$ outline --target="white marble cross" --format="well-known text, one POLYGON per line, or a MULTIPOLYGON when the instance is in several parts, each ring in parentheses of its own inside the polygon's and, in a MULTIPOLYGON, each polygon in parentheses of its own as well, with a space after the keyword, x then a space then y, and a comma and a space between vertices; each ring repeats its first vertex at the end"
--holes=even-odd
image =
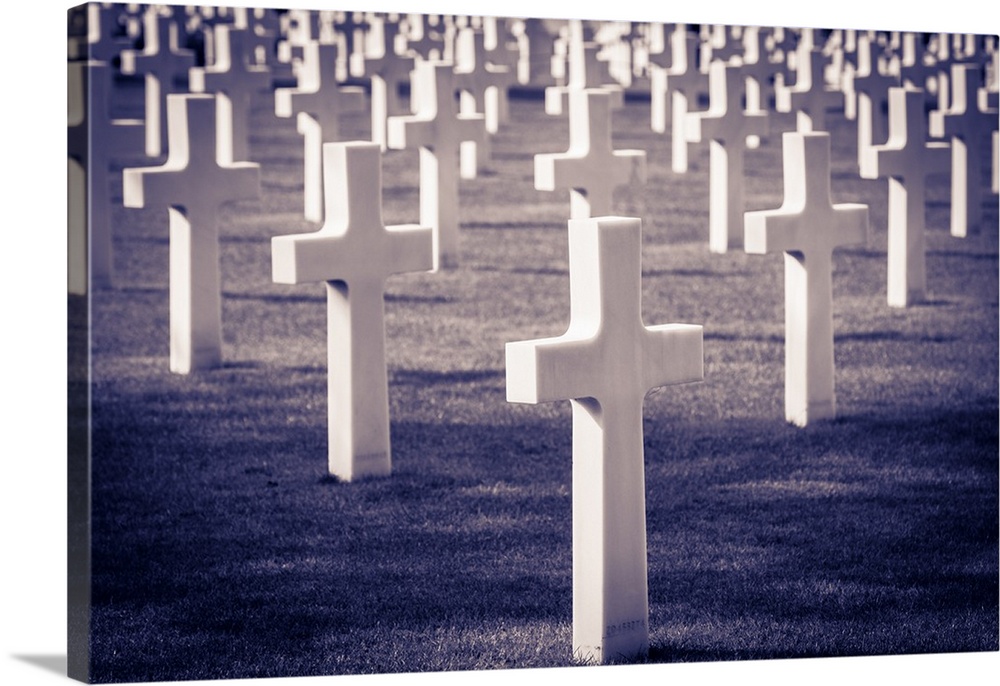
POLYGON ((766 112, 770 109, 774 94, 775 76, 784 70, 781 63, 771 61, 766 45, 766 36, 761 27, 743 27, 743 42, 742 73, 746 81, 746 110, 753 112, 766 112))
MULTIPOLYGON (((346 81, 349 77, 363 75, 363 50, 359 50, 359 46, 364 46, 365 36, 372 26, 365 12, 333 12, 333 20, 330 27, 334 33, 333 43, 338 46, 338 64, 337 77, 346 81)), ((322 41, 322 36, 318 36, 322 41)))
POLYGON ((830 190, 830 135, 825 132, 802 133, 787 132, 783 134, 783 169, 785 193, 780 209, 748 212, 745 216, 745 251, 754 255, 783 250, 785 270, 785 415, 788 422, 803 427, 816 420, 835 417, 833 312, 832 307, 832 252, 838 246, 866 244, 868 235, 868 207, 859 203, 832 204, 830 190))
POLYGON ((432 25, 429 21, 429 15, 414 13, 407 15, 408 32, 407 37, 407 51, 424 60, 432 60, 441 61, 445 59, 446 45, 445 28, 440 22, 436 25, 432 25))
POLYGON ((70 131, 70 197, 74 200, 69 209, 70 227, 79 227, 73 235, 74 246, 82 245, 82 252, 72 249, 69 257, 87 257, 89 244, 89 258, 80 272, 78 262, 71 277, 75 289, 82 286, 86 293, 86 280, 95 288, 107 288, 113 284, 113 261, 112 192, 109 185, 112 162, 144 157, 144 121, 134 119, 112 119, 111 110, 113 69, 105 61, 68 62, 69 103, 81 105, 70 131), (82 189, 74 184, 85 183, 82 189), (78 226, 75 220, 83 220, 78 226))
POLYGON ((928 143, 927 120, 923 90, 894 87, 889 90, 889 130, 887 143, 870 147, 861 163, 861 177, 871 179, 888 177, 888 257, 887 302, 891 307, 905 307, 923 300, 926 295, 925 234, 926 177, 932 174, 946 174, 950 169, 950 146, 943 142, 928 143))
POLYGON ((158 157, 165 153, 167 139, 165 117, 167 96, 172 93, 183 93, 187 90, 189 70, 195 66, 195 53, 191 50, 181 47, 178 20, 173 15, 177 8, 171 8, 165 16, 157 7, 149 7, 143 15, 144 34, 144 47, 142 51, 126 50, 121 52, 121 71, 125 74, 140 74, 144 76, 145 120, 145 144, 147 156, 158 157))
POLYGON ((248 37, 246 29, 232 29, 228 24, 216 24, 213 31, 216 60, 212 65, 204 67, 192 67, 189 72, 190 91, 194 93, 220 93, 219 107, 228 113, 222 119, 231 123, 231 135, 223 135, 219 141, 232 146, 232 159, 242 161, 249 160, 250 114, 254 94, 270 88, 271 84, 270 70, 265 66, 253 63, 247 47, 248 37))
POLYGON ((317 40, 309 40, 302 46, 303 56, 298 77, 298 88, 279 88, 275 90, 275 115, 286 118, 296 115, 296 129, 304 138, 304 217, 310 221, 317 222, 323 219, 322 144, 339 140, 339 120, 343 114, 362 111, 366 104, 365 92, 362 87, 339 86, 334 76, 334 70, 337 59, 338 46, 334 44, 321 45, 317 40))
POLYGON ((972 65, 961 63, 952 65, 950 84, 950 103, 947 110, 930 112, 930 131, 932 136, 950 138, 952 152, 951 235, 964 238, 971 232, 978 232, 983 222, 983 207, 986 184, 982 174, 990 141, 990 132, 998 128, 998 115, 996 110, 983 111, 978 107, 977 93, 981 80, 978 69, 972 65))
POLYGON ((893 57, 890 63, 893 73, 898 73, 902 84, 926 90, 929 86, 936 88, 935 78, 939 69, 932 55, 927 51, 922 35, 912 32, 904 32, 901 37, 901 52, 893 57))
POLYGON ((274 282, 288 284, 326 282, 328 307, 328 472, 345 481, 391 473, 391 461, 383 295, 386 279, 393 274, 429 270, 433 264, 432 229, 415 225, 383 226, 381 211, 381 162, 379 145, 372 142, 326 143, 323 148, 327 217, 323 228, 313 233, 272 237, 272 273, 274 282))
POLYGON ((697 110, 699 96, 708 92, 708 71, 701 71, 698 65, 699 39, 688 31, 685 24, 678 24, 670 34, 671 66, 667 68, 651 66, 650 84, 651 90, 651 129, 661 134, 666 131, 667 115, 667 103, 669 98, 672 133, 671 138, 671 168, 674 173, 685 173, 688 169, 688 149, 686 141, 686 116, 688 112, 697 110))
POLYGON ((411 73, 415 66, 415 57, 397 53, 396 44, 400 29, 399 23, 385 19, 375 22, 376 32, 381 34, 380 46, 366 53, 364 63, 365 75, 371 79, 371 123, 372 141, 378 143, 384 152, 387 148, 387 117, 406 113, 400 97, 400 89, 403 84, 409 85, 411 73))
POLYGON ((612 150, 611 94, 603 89, 574 90, 570 93, 569 110, 570 146, 566 153, 535 154, 535 186, 536 190, 551 191, 567 187, 571 193, 570 217, 576 219, 611 214, 614 187, 625 184, 646 183, 646 152, 641 150, 612 150))
POLYGON ((411 100, 414 110, 414 115, 396 116, 388 118, 388 145, 390 149, 420 148, 420 224, 432 227, 434 236, 435 270, 456 266, 458 262, 459 224, 459 203, 458 152, 462 141, 483 141, 486 135, 483 115, 458 115, 454 94, 452 67, 450 63, 424 60, 418 62, 413 74, 411 100))
POLYGON ((524 21, 523 34, 525 46, 522 50, 522 57, 518 65, 518 79, 520 83, 533 85, 539 87, 547 87, 555 84, 555 78, 553 74, 553 64, 555 57, 555 37, 542 19, 529 18, 524 21))
POLYGON ((744 150, 748 136, 763 136, 768 130, 768 119, 765 111, 745 111, 743 103, 744 80, 741 67, 716 60, 710 66, 710 105, 707 112, 687 113, 687 141, 695 144, 707 138, 710 144, 709 245, 712 253, 726 253, 730 245, 739 246, 743 237, 744 187, 744 150))
POLYGON ((826 59, 820 50, 809 48, 809 41, 802 41, 796 52, 796 82, 790 86, 780 84, 775 88, 776 110, 785 113, 796 112, 796 128, 798 132, 825 131, 827 127, 827 111, 843 102, 843 94, 839 89, 827 87, 824 76, 826 59))
POLYGON ((573 652, 576 659, 601 663, 646 654, 648 647, 648 616, 643 453, 643 400, 650 388, 703 380, 703 327, 684 324, 644 326, 641 314, 641 221, 633 218, 603 217, 569 221, 571 316, 568 331, 561 337, 506 343, 506 381, 508 402, 535 404, 570 399, 573 417, 573 652))
POLYGON ((845 81, 845 116, 848 112, 848 104, 854 101, 856 110, 858 145, 858 163, 860 167, 867 150, 873 146, 885 142, 888 136, 888 118, 884 113, 887 106, 889 89, 900 84, 900 79, 896 76, 881 73, 879 62, 879 55, 883 50, 875 40, 863 34, 857 38, 857 68, 848 70, 845 81))
POLYGON ((571 33, 568 49, 568 83, 564 86, 551 86, 546 88, 544 94, 545 113, 552 115, 561 115, 565 111, 570 93, 577 90, 598 88, 608 90, 611 95, 611 104, 613 109, 619 109, 624 106, 624 88, 608 74, 608 65, 597 57, 602 47, 594 42, 584 40, 582 36, 583 27, 578 21, 570 25, 575 30, 571 33))
POLYGON ((484 113, 486 131, 494 135, 499 129, 499 125, 509 120, 508 88, 516 81, 516 76, 507 66, 494 64, 489 61, 485 45, 485 34, 480 30, 467 27, 458 31, 455 49, 456 58, 454 67, 456 88, 460 93, 460 106, 463 113, 471 114, 477 112, 484 113))
MULTIPOLYGON (((455 47, 454 84, 459 94, 459 113, 466 115, 483 114, 486 134, 495 134, 499 128, 499 123, 509 120, 508 88, 514 80, 514 74, 505 67, 495 67, 487 63, 485 54, 484 35, 482 31, 471 27, 462 27, 457 34, 455 47)), ((463 179, 476 178, 479 167, 487 165, 490 157, 490 135, 483 137, 482 141, 462 141, 461 146, 460 174, 463 179)))
POLYGON ((158 167, 132 168, 123 170, 123 197, 125 208, 166 207, 169 215, 170 371, 182 374, 220 364, 222 359, 221 304, 218 233, 221 207, 230 202, 255 199, 260 195, 260 166, 249 162, 234 162, 231 157, 231 146, 221 140, 230 129, 216 118, 225 116, 221 108, 217 108, 217 96, 205 94, 170 94, 167 103, 167 115, 169 156, 165 164, 158 167))
POLYGON ((513 20, 501 17, 482 17, 483 29, 484 34, 485 58, 488 63, 498 67, 505 67, 511 74, 511 85, 518 83, 518 71, 521 54, 517 36, 514 35, 512 28, 513 20))
POLYGON ((112 63, 131 43, 123 21, 124 7, 121 3, 107 4, 96 2, 91 2, 84 5, 79 5, 70 9, 69 19, 83 22, 81 34, 72 31, 68 36, 68 59, 73 60, 91 60, 112 63))

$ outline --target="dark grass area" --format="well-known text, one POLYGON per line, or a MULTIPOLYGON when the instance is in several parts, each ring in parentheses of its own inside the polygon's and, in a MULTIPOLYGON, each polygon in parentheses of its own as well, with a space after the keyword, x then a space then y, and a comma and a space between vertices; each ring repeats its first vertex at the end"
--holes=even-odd
MULTIPOLYGON (((504 342, 561 334, 570 320, 567 242, 568 193, 533 190, 532 153, 567 149, 566 119, 544 116, 540 99, 512 102, 512 122, 495 138, 491 167, 462 186, 462 264, 453 272, 396 276, 387 283, 386 314, 394 476, 343 485, 326 476, 326 311, 322 285, 281 286, 270 282, 270 236, 316 229, 301 218, 301 143, 292 121, 276 120, 260 98, 251 150, 262 163, 262 200, 231 206, 221 228, 225 367, 184 378, 168 373, 166 217, 155 211, 119 209, 115 215, 118 288, 93 294, 93 678, 102 682, 571 665, 571 460, 569 403, 529 406, 505 403, 504 342)), ((645 428, 651 655, 654 662, 998 650, 998 315, 996 197, 990 198, 986 231, 961 241, 947 235, 948 188, 932 183, 928 220, 928 303, 902 311, 885 306, 885 185, 853 176, 847 123, 834 128, 834 201, 871 203, 872 239, 867 247, 836 252, 834 283, 839 419, 799 430, 783 422, 783 292, 781 255, 708 254, 707 149, 692 146, 689 174, 670 173, 668 138, 650 133, 648 105, 632 100, 614 115, 616 146, 648 149, 649 183, 617 193, 619 212, 644 218, 643 311, 646 323, 687 322, 705 326, 705 382, 655 391, 647 398, 645 428)), ((417 221, 416 152, 384 155, 384 217, 387 224, 417 221)), ((776 207, 782 202, 780 148, 774 138, 748 155, 748 209, 776 207)), ((357 117, 345 123, 345 136, 367 137, 367 121, 357 117)))

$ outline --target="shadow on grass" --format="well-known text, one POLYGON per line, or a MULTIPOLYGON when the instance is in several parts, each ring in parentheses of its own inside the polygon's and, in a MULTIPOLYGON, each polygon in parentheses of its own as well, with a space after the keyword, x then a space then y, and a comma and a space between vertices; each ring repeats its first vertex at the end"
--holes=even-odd
MULTIPOLYGON (((128 379, 95 390, 93 422, 94 678, 123 681, 468 668, 485 665, 546 667, 573 664, 564 637, 571 618, 571 426, 561 409, 543 419, 507 407, 433 421, 393 418, 393 477, 341 483, 326 477, 326 410, 302 399, 322 396, 326 380, 321 368, 276 369, 244 363, 187 379, 155 376, 130 387, 128 379), (445 635, 447 648, 425 651, 419 638, 445 635), (461 652, 470 640, 486 646, 475 659, 461 652), (501 640, 492 633, 498 625, 519 628, 501 640)), ((696 421, 659 412, 644 422, 652 661, 747 659, 991 649, 997 637, 997 407, 995 398, 967 398, 963 407, 883 407, 800 429, 765 420, 696 421)), ((393 370, 392 384, 495 396, 503 381, 503 370, 393 370)))
POLYGON ((957 336, 909 334, 897 331, 870 331, 839 334, 834 335, 834 342, 886 342, 890 341, 899 342, 924 343, 951 343, 961 339, 957 336))
POLYGON ((425 370, 396 370, 391 372, 391 383, 396 384, 422 387, 430 385, 449 384, 465 384, 498 381, 503 381, 505 377, 505 370, 456 370, 444 372, 425 370))
POLYGON ((460 226, 464 230, 555 230, 566 231, 566 224, 562 223, 539 221, 506 221, 489 222, 483 221, 463 221, 460 226))
POLYGON ((762 422, 728 422, 726 441, 700 431, 689 437, 690 445, 661 438, 655 430, 647 443, 647 455, 670 454, 647 478, 650 549, 651 661, 723 660, 997 650, 997 418, 995 401, 967 409, 849 416, 803 429, 775 425, 768 431, 762 422), (704 470, 699 479, 684 479, 697 467, 704 470))

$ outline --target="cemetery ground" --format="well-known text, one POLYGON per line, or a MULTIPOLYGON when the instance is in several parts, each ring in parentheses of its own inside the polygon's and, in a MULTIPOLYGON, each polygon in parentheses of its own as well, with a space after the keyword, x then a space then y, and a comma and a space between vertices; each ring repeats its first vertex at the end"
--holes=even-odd
MULTIPOLYGON (((510 121, 494 139, 492 161, 477 179, 461 182, 461 263, 455 270, 390 277, 385 298, 393 475, 345 484, 326 476, 326 311, 323 285, 280 286, 271 282, 270 237, 318 229, 302 218, 302 146, 293 120, 275 120, 265 96, 255 106, 251 153, 262 169, 262 199, 232 204, 220 229, 225 365, 183 377, 168 370, 167 216, 159 210, 115 210, 116 288, 93 293, 93 676, 98 682, 575 666, 571 653, 571 423, 569 402, 518 406, 505 401, 504 343, 561 334, 569 323, 568 193, 533 190, 533 154, 567 149, 567 119, 544 115, 541 98, 514 98, 510 121)), ((996 197, 990 196, 984 231, 963 240, 948 235, 948 179, 932 181, 928 206, 928 302, 902 310, 886 306, 886 181, 862 181, 854 169, 849 123, 833 117, 833 201, 870 204, 870 244, 834 252, 834 317, 838 419, 799 429, 784 423, 783 257, 708 253, 708 146, 691 146, 691 170, 684 176, 670 172, 669 136, 650 131, 648 102, 631 100, 613 114, 615 147, 648 150, 649 182, 616 192, 617 213, 643 219, 643 321, 648 325, 676 322, 704 325, 705 382, 654 390, 644 404, 651 662, 998 650, 998 242, 996 197)), ((417 152, 390 152, 383 156, 385 224, 417 222, 417 152)), ((782 197, 780 142, 773 138, 747 155, 747 210, 779 207, 782 197)), ((363 114, 345 121, 343 139, 369 137, 363 114)))

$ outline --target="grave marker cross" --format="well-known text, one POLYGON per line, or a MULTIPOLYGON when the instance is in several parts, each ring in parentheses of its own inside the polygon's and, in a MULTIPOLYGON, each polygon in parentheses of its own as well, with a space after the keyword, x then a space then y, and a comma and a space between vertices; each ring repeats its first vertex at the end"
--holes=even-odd
POLYGON ((164 153, 167 141, 166 127, 164 121, 168 94, 186 92, 188 85, 188 72, 196 64, 194 51, 181 47, 179 21, 174 15, 176 8, 171 8, 165 16, 157 7, 146 8, 143 18, 145 44, 143 51, 125 50, 121 52, 121 71, 125 74, 142 74, 144 79, 146 155, 157 158, 164 153))
POLYGON ((582 26, 577 22, 572 25, 576 30, 571 33, 568 48, 568 83, 564 86, 550 86, 544 90, 544 107, 547 114, 560 115, 564 112, 571 92, 584 89, 605 89, 611 93, 612 109, 619 109, 624 106, 624 88, 608 74, 608 63, 599 59, 600 44, 584 41, 581 36, 582 26))
POLYGON ((75 240, 83 240, 83 252, 71 251, 70 257, 87 256, 89 247, 89 273, 74 271, 73 283, 81 284, 78 274, 88 279, 95 288, 107 288, 113 284, 113 253, 112 194, 109 182, 112 176, 111 164, 115 162, 143 156, 144 129, 142 120, 111 118, 111 110, 113 69, 107 63, 95 61, 68 62, 68 87, 74 90, 70 101, 81 103, 80 119, 70 133, 70 159, 77 159, 80 169, 70 171, 70 179, 81 179, 89 189, 82 198, 75 193, 79 187, 73 188, 75 205, 70 215, 71 219, 83 219, 86 223, 83 234, 76 234, 75 240))
POLYGON ((522 50, 521 58, 518 65, 518 81, 522 84, 530 84, 540 87, 547 87, 555 84, 556 79, 553 75, 553 64, 555 60, 555 47, 556 39, 542 19, 529 18, 524 21, 522 38, 526 45, 522 50))
POLYGON ((753 112, 761 111, 766 112, 770 109, 774 94, 775 76, 782 71, 782 65, 776 62, 772 62, 765 44, 766 37, 764 31, 759 27, 744 27, 743 36, 744 54, 742 58, 742 73, 746 81, 746 110, 753 112))
POLYGON ((400 98, 400 85, 408 84, 415 65, 415 58, 408 55, 398 54, 395 47, 400 29, 399 23, 384 19, 376 25, 381 28, 382 40, 381 54, 365 54, 364 69, 371 82, 371 121, 372 141, 378 143, 383 150, 387 150, 387 117, 406 113, 400 98))
POLYGON ((232 162, 231 147, 221 140, 229 129, 216 118, 226 116, 217 105, 217 96, 204 94, 172 94, 168 96, 167 113, 169 157, 161 167, 132 168, 123 170, 123 197, 126 208, 167 207, 169 216, 170 352, 170 371, 182 374, 221 363, 221 296, 219 266, 218 226, 221 206, 229 202, 259 198, 260 191, 259 165, 248 162, 232 162))
POLYGON ((858 163, 860 167, 867 150, 876 144, 881 144, 887 140, 887 117, 883 114, 887 105, 889 89, 898 85, 900 81, 898 77, 881 73, 879 65, 879 54, 883 51, 877 42, 866 35, 860 35, 857 40, 858 47, 857 56, 858 64, 856 70, 850 70, 846 79, 847 102, 856 101, 857 132, 858 138, 858 163))
POLYGON ((272 273, 274 282, 290 284, 326 282, 328 309, 328 465, 330 473, 346 481, 365 476, 390 474, 391 468, 383 293, 386 279, 392 274, 428 270, 433 264, 431 228, 411 225, 384 227, 381 214, 381 155, 378 144, 370 142, 326 143, 323 148, 327 218, 323 228, 315 233, 272 237, 272 273))
POLYGON ((830 136, 824 132, 807 133, 787 132, 783 134, 783 170, 785 189, 784 201, 779 209, 745 213, 745 249, 747 253, 760 254, 776 251, 784 251, 785 275, 785 413, 788 422, 802 426, 819 419, 835 417, 832 293, 832 252, 835 247, 866 243, 868 230, 868 207, 860 204, 832 204, 830 198, 830 136))
POLYGON ((295 88, 279 88, 275 90, 275 115, 286 118, 297 112, 296 129, 304 138, 304 217, 315 222, 321 221, 323 215, 322 144, 339 140, 339 122, 342 114, 362 111, 365 105, 365 93, 361 87, 340 87, 334 77, 338 48, 335 44, 321 44, 315 40, 309 40, 302 46, 303 58, 299 72, 299 86, 295 88))
POLYGON ((571 197, 571 218, 576 219, 610 214, 614 187, 629 183, 644 183, 646 179, 646 152, 639 150, 613 150, 611 131, 611 94, 603 89, 574 90, 570 94, 570 146, 566 153, 535 154, 535 189, 553 191, 559 188, 569 188, 571 197))
POLYGON ((980 110, 977 101, 977 91, 981 81, 979 71, 975 66, 963 63, 952 65, 950 85, 951 101, 947 110, 930 112, 930 131, 933 136, 950 138, 952 156, 951 221, 951 236, 966 237, 969 233, 978 231, 983 221, 983 208, 985 181, 982 172, 986 162, 985 156, 990 145, 990 132, 998 128, 997 110, 980 110))
POLYGON ((571 320, 567 332, 560 337, 506 343, 507 402, 532 404, 570 399, 573 418, 573 653, 580 660, 602 662, 645 654, 648 649, 648 620, 643 447, 643 400, 649 390, 660 386, 700 381, 703 377, 703 327, 679 323, 645 327, 641 317, 641 220, 614 216, 569 221, 571 320))
POLYGON ((457 114, 451 67, 450 62, 418 61, 413 76, 412 102, 415 108, 413 115, 389 117, 387 124, 389 149, 420 148, 420 224, 433 227, 435 250, 435 270, 457 265, 459 228, 458 169, 458 152, 462 141, 483 141, 486 135, 483 116, 457 114))
POLYGON ((760 136, 768 132, 768 121, 766 112, 744 110, 742 97, 744 82, 741 67, 717 60, 710 65, 710 108, 705 112, 687 114, 687 142, 697 143, 706 138, 710 140, 710 195, 709 200, 710 252, 725 253, 730 244, 737 245, 742 241, 744 202, 744 150, 748 136, 760 136))
POLYGON ((842 101, 842 93, 839 89, 827 87, 824 76, 826 59, 820 50, 809 48, 809 41, 802 41, 796 53, 796 82, 790 86, 781 85, 775 88, 776 110, 780 112, 796 112, 796 129, 800 132, 823 131, 827 130, 826 113, 842 101))
POLYGON ((949 144, 941 142, 927 143, 927 121, 924 92, 918 89, 895 87, 889 90, 889 131, 887 144, 869 147, 861 165, 861 177, 873 179, 883 176, 888 177, 889 194, 888 211, 888 258, 887 299, 891 307, 905 307, 924 299, 926 291, 925 247, 926 176, 948 172, 950 163, 949 144))
POLYGON ((253 94, 271 87, 270 70, 265 66, 251 63, 248 46, 249 38, 247 29, 232 29, 228 24, 215 24, 214 29, 216 62, 208 67, 192 67, 189 73, 190 89, 193 93, 211 92, 220 94, 219 107, 227 113, 222 118, 231 129, 231 134, 222 136, 222 142, 232 146, 232 160, 249 160, 250 118, 253 94))
POLYGON ((665 69, 651 65, 651 129, 661 134, 666 131, 666 108, 669 97, 672 127, 671 144, 671 168, 674 173, 685 173, 688 169, 688 150, 685 137, 687 112, 697 110, 699 96, 708 91, 708 74, 700 70, 698 65, 699 39, 687 31, 685 24, 678 24, 669 36, 672 56, 671 67, 665 69))
MULTIPOLYGON (((489 65, 486 60, 483 30, 465 27, 458 31, 455 44, 454 86, 459 92, 459 112, 466 115, 483 114, 486 134, 496 134, 500 123, 509 119, 509 108, 507 96, 507 89, 513 78, 513 73, 506 68, 489 65)), ((461 143, 461 177, 465 179, 476 178, 479 167, 487 164, 490 156, 489 135, 484 135, 481 141, 466 141, 461 143)))

